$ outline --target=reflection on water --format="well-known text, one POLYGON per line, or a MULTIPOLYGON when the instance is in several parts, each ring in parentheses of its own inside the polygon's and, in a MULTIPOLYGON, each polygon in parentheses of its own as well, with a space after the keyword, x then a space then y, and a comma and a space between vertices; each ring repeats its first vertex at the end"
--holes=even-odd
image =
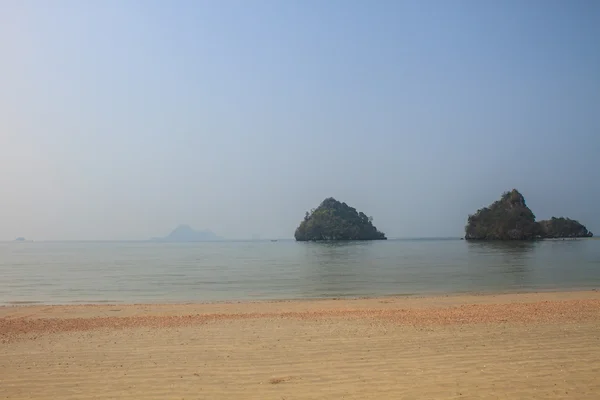
POLYGON ((536 249, 543 242, 525 241, 515 241, 505 242, 499 241, 497 242, 467 242, 469 254, 469 279, 471 290, 476 291, 480 287, 496 288, 500 291, 505 290, 514 290, 531 288, 533 284, 531 273, 536 249))
POLYGON ((469 247, 469 251, 477 251, 481 253, 498 252, 500 253, 517 254, 527 253, 534 250, 535 246, 545 242, 535 241, 468 241, 466 242, 469 247))
POLYGON ((241 299, 274 299, 445 293, 474 292, 495 292, 591 288, 600 286, 600 240, 539 241, 535 242, 469 242, 457 240, 389 240, 372 242, 318 243, 298 243, 291 241, 266 242, 172 243, 117 242, 113 243, 0 243, 0 303, 37 301, 51 303, 121 301, 131 302, 206 301, 241 299))
POLYGON ((303 297, 322 297, 355 296, 366 295, 359 290, 362 282, 371 281, 370 274, 371 263, 375 256, 371 251, 373 242, 335 242, 301 243, 300 246, 304 246, 306 250, 306 260, 304 264, 306 269, 306 284, 303 289, 303 297))

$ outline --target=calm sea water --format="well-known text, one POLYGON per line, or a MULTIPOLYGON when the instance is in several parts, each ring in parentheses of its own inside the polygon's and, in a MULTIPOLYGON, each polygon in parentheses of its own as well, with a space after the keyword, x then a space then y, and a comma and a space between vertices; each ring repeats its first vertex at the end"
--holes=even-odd
POLYGON ((64 242, 60 243, 28 242, 0 243, 0 303, 40 302, 45 303, 148 302, 191 302, 258 299, 282 299, 452 293, 525 291, 600 288, 600 240, 584 239, 525 243, 475 243, 456 240, 400 240, 342 243, 297 243, 293 241, 263 242, 163 243, 131 242, 64 242))

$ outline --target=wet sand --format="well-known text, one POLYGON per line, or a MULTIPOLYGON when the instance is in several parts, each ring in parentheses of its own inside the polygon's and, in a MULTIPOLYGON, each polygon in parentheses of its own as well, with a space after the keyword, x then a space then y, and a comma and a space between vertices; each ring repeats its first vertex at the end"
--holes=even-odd
POLYGON ((330 300, 203 304, 36 306, 0 307, 0 398, 69 399, 333 399, 470 399, 481 398, 598 399, 600 393, 600 291, 410 298, 395 297, 351 300, 330 300))

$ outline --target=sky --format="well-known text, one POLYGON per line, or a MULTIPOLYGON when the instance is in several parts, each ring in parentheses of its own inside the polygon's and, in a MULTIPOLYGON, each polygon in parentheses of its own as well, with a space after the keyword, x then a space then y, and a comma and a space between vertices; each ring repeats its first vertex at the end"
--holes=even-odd
POLYGON ((222 1, 97 0, 0 0, 0 241, 22 236, 35 240, 128 240, 163 236, 181 223, 231 239, 291 237, 306 212, 330 195, 366 213, 388 237, 463 236, 467 215, 495 200, 506 190, 519 189, 539 219, 562 215, 577 219, 600 235, 600 2, 591 0, 416 1, 288 0, 222 1))

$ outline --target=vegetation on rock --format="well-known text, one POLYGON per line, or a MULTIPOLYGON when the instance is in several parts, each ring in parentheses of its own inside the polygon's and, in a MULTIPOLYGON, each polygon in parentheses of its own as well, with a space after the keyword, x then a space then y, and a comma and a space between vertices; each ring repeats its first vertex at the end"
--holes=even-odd
POLYGON ((500 199, 489 206, 479 210, 474 214, 469 216, 467 225, 465 229, 466 232, 465 239, 470 240, 528 240, 536 238, 539 234, 539 228, 535 220, 535 216, 531 210, 527 207, 524 197, 515 188, 512 191, 504 193, 500 199))
POLYGON ((586 227, 577 221, 567 218, 562 217, 558 218, 553 217, 549 220, 545 220, 539 222, 542 237, 547 238, 567 238, 588 237, 592 237, 593 233, 588 231, 586 227))
POLYGON ((578 222, 567 218, 552 218, 551 220, 536 222, 534 213, 527 207, 524 197, 514 188, 511 192, 505 192, 500 199, 488 207, 478 210, 475 214, 468 217, 468 222, 465 228, 465 239, 470 240, 528 240, 544 238, 591 237, 592 233, 578 222))
POLYGON ((298 227, 295 232, 295 239, 298 241, 318 241, 333 240, 337 241, 348 240, 386 240, 385 235, 374 226, 371 218, 344 203, 338 201, 333 198, 327 198, 322 202, 318 208, 306 213, 305 217, 298 227))

